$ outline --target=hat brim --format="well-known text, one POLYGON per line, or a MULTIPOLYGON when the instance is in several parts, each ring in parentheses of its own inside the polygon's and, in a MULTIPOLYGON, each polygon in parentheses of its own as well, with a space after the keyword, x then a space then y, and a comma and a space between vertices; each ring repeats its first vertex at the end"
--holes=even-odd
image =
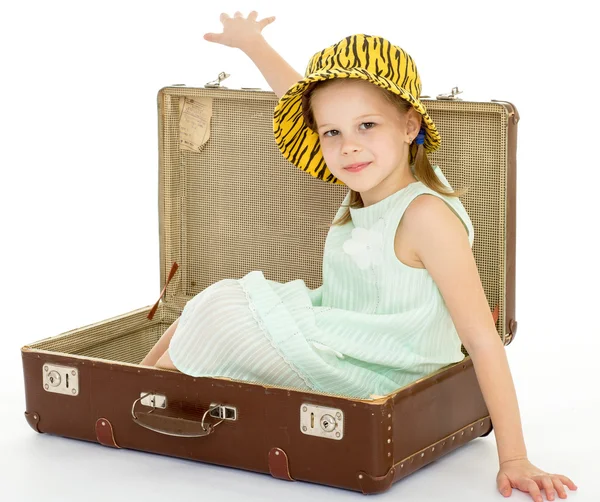
POLYGON ((315 177, 324 181, 336 184, 344 184, 328 170, 322 155, 318 134, 309 129, 304 120, 302 112, 302 96, 310 83, 330 80, 336 78, 353 78, 368 81, 399 96, 411 104, 414 109, 421 115, 423 120, 422 125, 425 131, 424 149, 429 152, 436 150, 441 145, 441 137, 434 123, 421 101, 393 82, 384 77, 372 73, 360 68, 349 68, 347 69, 333 69, 312 73, 294 84, 279 100, 274 110, 273 123, 273 128, 276 144, 286 159, 301 169, 315 177))

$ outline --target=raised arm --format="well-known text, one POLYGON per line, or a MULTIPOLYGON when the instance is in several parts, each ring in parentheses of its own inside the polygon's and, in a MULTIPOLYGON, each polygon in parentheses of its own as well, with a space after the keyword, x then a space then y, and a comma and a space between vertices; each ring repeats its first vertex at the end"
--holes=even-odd
POLYGON ((279 98, 295 83, 302 78, 302 75, 295 71, 267 42, 262 35, 262 29, 275 20, 274 16, 268 17, 256 22, 257 12, 252 10, 246 19, 238 10, 232 19, 227 13, 222 13, 220 17, 223 27, 223 33, 207 33, 203 36, 205 40, 240 49, 252 60, 277 96, 279 98))

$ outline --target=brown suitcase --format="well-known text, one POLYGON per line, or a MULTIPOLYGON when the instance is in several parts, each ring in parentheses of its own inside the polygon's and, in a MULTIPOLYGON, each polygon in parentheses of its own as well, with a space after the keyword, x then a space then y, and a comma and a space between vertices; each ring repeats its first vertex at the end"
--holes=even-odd
MULTIPOLYGON (((262 270, 266 278, 283 282, 301 278, 311 289, 321 285, 322 252, 328 227, 348 187, 323 183, 286 162, 277 149, 272 134, 272 116, 277 97, 272 92, 223 88, 218 85, 202 87, 169 86, 158 91, 160 273, 162 290, 157 303, 22 347, 26 399, 25 418, 35 431, 97 442, 107 446, 152 452, 266 473, 287 480, 301 480, 370 493, 385 491, 395 482, 475 438, 489 434, 493 427, 469 357, 384 397, 367 400, 218 378, 200 378, 138 364, 166 329, 178 318, 188 300, 211 284, 225 278, 240 278, 252 270, 262 270), (202 126, 209 101, 212 109, 207 136, 202 126), (309 218, 295 207, 313 207, 309 218)), ((459 100, 454 89, 452 94, 422 99, 443 137, 442 148, 429 156, 432 163, 439 164, 452 187, 471 187, 462 200, 475 226, 474 255, 501 340, 508 345, 515 335, 515 224, 517 111, 510 102, 471 102, 459 100)))

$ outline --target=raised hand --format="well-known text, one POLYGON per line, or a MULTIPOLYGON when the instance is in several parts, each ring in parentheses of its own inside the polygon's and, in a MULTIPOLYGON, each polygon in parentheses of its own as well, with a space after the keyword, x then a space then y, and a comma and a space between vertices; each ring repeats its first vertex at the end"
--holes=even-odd
POLYGON ((275 16, 267 17, 259 21, 256 20, 258 15, 256 11, 251 11, 246 19, 239 11, 236 11, 233 18, 224 12, 220 16, 220 20, 223 25, 223 33, 207 33, 203 36, 205 40, 240 49, 244 51, 255 43, 257 39, 262 37, 261 33, 264 28, 275 20, 275 16))

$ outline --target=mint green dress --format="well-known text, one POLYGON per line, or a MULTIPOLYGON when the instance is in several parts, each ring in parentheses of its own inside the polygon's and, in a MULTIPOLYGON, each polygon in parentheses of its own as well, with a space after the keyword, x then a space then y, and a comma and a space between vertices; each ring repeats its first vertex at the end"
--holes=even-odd
MULTIPOLYGON (((426 269, 408 266, 397 259, 394 249, 394 237, 400 220, 407 206, 419 195, 429 194, 442 198, 463 222, 471 247, 474 239, 473 225, 459 198, 441 195, 416 181, 369 207, 350 209, 352 220, 342 226, 332 226, 326 238, 323 259, 323 284, 317 289, 310 290, 301 278, 285 283, 266 279, 260 270, 251 271, 240 279, 227 279, 217 282, 194 297, 186 304, 169 348, 169 356, 180 371, 195 376, 225 377, 252 382, 361 398, 388 394, 445 366, 464 359, 459 337, 439 289, 426 269)), ((433 168, 443 183, 451 187, 438 165, 433 168)), ((336 219, 349 201, 349 192, 337 212, 336 219)))

